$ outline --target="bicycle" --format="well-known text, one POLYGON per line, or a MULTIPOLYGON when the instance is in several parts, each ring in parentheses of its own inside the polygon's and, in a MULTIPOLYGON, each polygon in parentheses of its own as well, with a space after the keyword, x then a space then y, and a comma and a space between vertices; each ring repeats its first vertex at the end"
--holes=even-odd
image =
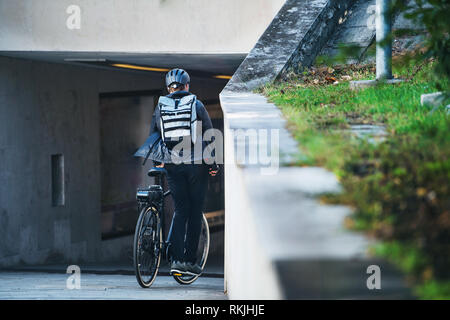
MULTIPOLYGON (((170 263, 170 242, 164 241, 165 229, 164 200, 170 194, 170 190, 163 192, 162 180, 167 172, 164 168, 156 168, 149 169, 148 176, 155 178, 155 184, 151 185, 147 188, 137 188, 136 198, 138 202, 139 217, 137 221, 134 238, 133 261, 137 280, 140 286, 144 288, 149 288, 153 283, 156 278, 162 257, 170 263)), ((204 214, 202 216, 202 224, 197 252, 197 258, 196 263, 200 265, 203 270, 207 260, 210 242, 210 234, 207 220, 204 214)), ((171 274, 178 283, 186 285, 194 282, 201 275, 194 275, 176 273, 171 274)))

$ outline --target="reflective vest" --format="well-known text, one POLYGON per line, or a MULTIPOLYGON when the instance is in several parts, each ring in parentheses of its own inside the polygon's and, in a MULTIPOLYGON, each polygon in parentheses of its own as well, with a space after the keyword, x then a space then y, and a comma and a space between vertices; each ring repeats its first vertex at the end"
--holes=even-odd
POLYGON ((197 124, 196 105, 197 99, 195 95, 191 94, 180 98, 170 98, 162 95, 159 99, 158 104, 160 108, 160 118, 161 136, 164 141, 179 140, 184 138, 190 136, 193 144, 196 140, 196 128, 197 124))

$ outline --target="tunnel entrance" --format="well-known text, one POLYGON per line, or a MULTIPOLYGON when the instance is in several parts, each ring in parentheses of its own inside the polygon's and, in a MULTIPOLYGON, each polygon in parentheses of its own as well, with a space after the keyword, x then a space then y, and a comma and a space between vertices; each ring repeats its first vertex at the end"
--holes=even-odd
MULTIPOLYGON (((121 69, 73 58, 85 58, 88 53, 74 53, 34 52, 27 55, 11 54, 7 57, 0 56, 0 78, 8 85, 2 89, 7 93, 4 104, 6 117, 0 126, 5 132, 0 150, 4 172, 8 172, 8 176, 0 176, 0 180, 7 191, 3 192, 2 205, 0 209, 11 223, 4 227, 12 232, 4 233, 1 247, 5 249, 0 256, 0 265, 19 265, 22 260, 30 264, 72 261, 105 262, 129 262, 133 236, 138 214, 135 197, 136 188, 148 185, 152 181, 145 173, 152 165, 151 160, 142 168, 142 159, 133 157, 134 152, 143 144, 148 135, 156 99, 163 93, 164 72, 157 72, 121 69), (23 195, 23 184, 10 184, 10 181, 28 181, 27 200, 16 201, 15 195, 23 195), (20 212, 33 212, 32 216, 22 219, 20 212), (21 135, 17 135, 17 128, 28 128, 21 135), (29 161, 31 154, 34 161, 29 161)), ((210 179, 205 209, 211 232, 211 254, 223 255, 224 197, 223 170, 219 176, 210 179)), ((223 116, 218 97, 227 81, 193 71, 192 91, 205 105, 215 128, 223 130, 223 116)), ((176 62, 182 67, 186 60, 176 62)))
MULTIPOLYGON (((159 89, 151 91, 123 92, 102 93, 99 97, 101 190, 101 239, 105 240, 134 234, 135 226, 138 215, 135 193, 136 189, 152 183, 152 178, 147 177, 146 173, 153 165, 152 161, 148 161, 145 166, 142 166, 143 159, 132 156, 146 139, 149 133, 151 118, 159 96, 163 94, 159 89)), ((210 226, 211 233, 219 233, 218 237, 219 247, 222 247, 224 219, 224 184, 223 170, 215 177, 209 177, 207 194, 204 210, 210 226)), ((218 99, 203 100, 215 128, 223 132, 223 119, 218 99)), ((173 214, 173 207, 172 198, 168 197, 165 205, 167 217, 166 221, 169 225, 173 214)), ((165 189, 168 184, 165 180, 165 189)), ((169 230, 168 224, 165 230, 169 230)))

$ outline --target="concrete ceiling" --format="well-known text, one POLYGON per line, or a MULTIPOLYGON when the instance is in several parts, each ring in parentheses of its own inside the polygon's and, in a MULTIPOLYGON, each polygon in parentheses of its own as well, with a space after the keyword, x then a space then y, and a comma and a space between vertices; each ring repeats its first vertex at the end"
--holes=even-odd
MULTIPOLYGON (((112 52, 82 52, 40 51, 0 51, 0 55, 12 57, 59 63, 82 64, 86 66, 106 68, 117 68, 110 66, 113 63, 129 64, 134 65, 170 69, 176 67, 184 68, 194 76, 205 77, 216 75, 232 75, 244 59, 247 54, 187 54, 155 53, 134 53, 112 52)), ((135 72, 150 72, 148 71, 132 71, 135 72)))

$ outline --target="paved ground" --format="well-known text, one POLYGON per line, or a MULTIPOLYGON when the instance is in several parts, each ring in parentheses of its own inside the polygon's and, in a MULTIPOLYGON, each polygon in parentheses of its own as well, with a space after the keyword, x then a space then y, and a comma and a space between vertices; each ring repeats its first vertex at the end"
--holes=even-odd
POLYGON ((0 299, 122 299, 157 299, 161 300, 198 299, 212 300, 213 299, 227 299, 223 292, 223 278, 215 277, 200 277, 197 281, 192 284, 187 286, 178 284, 172 277, 166 276, 158 276, 150 289, 144 289, 139 286, 134 275, 94 274, 87 273, 81 274, 80 283, 80 289, 67 289, 66 284, 69 274, 61 273, 33 272, 5 271, 0 271, 0 299))

